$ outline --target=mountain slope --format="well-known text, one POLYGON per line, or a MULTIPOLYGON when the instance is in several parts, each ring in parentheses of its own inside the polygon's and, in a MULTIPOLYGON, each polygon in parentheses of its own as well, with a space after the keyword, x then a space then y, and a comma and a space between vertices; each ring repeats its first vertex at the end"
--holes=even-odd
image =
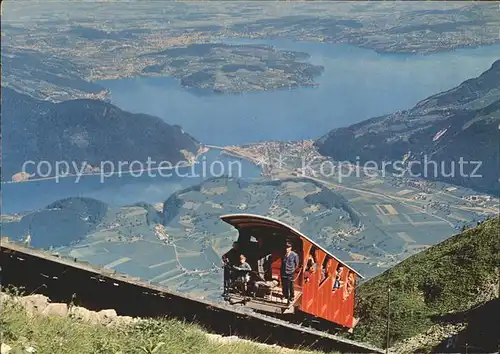
POLYGON ((8 88, 2 87, 2 165, 3 179, 9 180, 13 174, 21 171, 24 162, 31 160, 35 162, 48 161, 53 167, 56 161, 74 162, 79 168, 85 162, 95 167, 100 165, 102 161, 139 161, 146 163, 148 156, 154 161, 168 161, 173 164, 185 159, 181 149, 195 154, 198 148, 198 143, 178 126, 171 126, 159 118, 143 114, 134 114, 121 110, 106 102, 94 100, 73 100, 55 104, 50 102, 37 100, 8 88))
MULTIPOLYGON (((478 351, 495 350, 497 345, 497 336, 492 331, 499 316, 494 316, 494 309, 498 313, 499 278, 498 267, 500 263, 500 217, 486 221, 476 228, 464 232, 409 258, 382 274, 359 286, 356 311, 361 321, 355 332, 357 337, 381 346, 385 344, 387 313, 387 289, 391 287, 390 324, 391 344, 418 335, 429 335, 436 326, 458 325, 462 327, 458 334, 458 345, 468 344, 471 348, 475 346, 478 351)), ((428 340, 419 351, 441 345, 428 340)))
POLYGON ((414 161, 411 170, 414 175, 456 184, 495 194, 499 192, 499 150, 500 132, 498 128, 500 121, 500 59, 493 64, 491 68, 476 78, 465 81, 457 87, 430 97, 420 102, 410 110, 370 119, 348 127, 333 130, 315 142, 320 153, 338 160, 346 160, 355 161, 358 156, 361 162, 376 161, 381 166, 382 161, 401 161, 406 153, 411 152, 409 161, 414 161), (424 167, 425 161, 436 161, 437 169, 429 163, 426 174, 424 167), (463 173, 460 173, 460 158, 469 163, 463 165, 463 173), (476 164, 472 161, 482 161, 481 167, 474 172, 476 164), (479 174, 483 177, 472 177, 479 174))
POLYGON ((162 222, 162 215, 153 206, 146 203, 137 203, 133 205, 118 207, 109 205, 96 199, 81 197, 71 197, 54 202, 40 210, 21 216, 11 216, 3 215, 0 221, 0 236, 4 236, 19 242, 25 241, 29 232, 31 238, 30 245, 39 248, 48 248, 69 247, 92 238, 91 243, 97 240, 114 241, 125 243, 136 238, 156 241, 154 226, 162 222))
POLYGON ((23 216, 16 219, 6 220, 2 220, 1 225, 1 235, 19 241, 24 241, 29 232, 31 239, 31 245, 35 247, 44 248, 58 247, 62 246, 69 245, 82 239, 95 230, 105 219, 108 213, 109 209, 108 205, 95 199, 75 197, 57 201, 49 205, 43 209, 23 216))

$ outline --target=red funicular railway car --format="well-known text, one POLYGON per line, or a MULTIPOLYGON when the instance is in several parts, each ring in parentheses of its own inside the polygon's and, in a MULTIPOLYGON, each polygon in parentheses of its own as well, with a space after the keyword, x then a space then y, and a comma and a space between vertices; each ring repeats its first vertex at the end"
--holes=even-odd
POLYGON ((245 254, 248 263, 252 269, 244 279, 230 288, 226 295, 226 300, 233 304, 239 303, 258 311, 286 314, 300 314, 352 330, 358 321, 354 317, 354 312, 356 281, 363 277, 355 270, 329 252, 304 234, 284 223, 274 219, 257 215, 247 214, 231 214, 221 216, 222 220, 234 226, 239 231, 237 254, 245 254), (287 241, 292 243, 292 248, 299 256, 300 264, 295 273, 294 290, 296 294, 292 303, 287 303, 282 295, 280 274, 281 262, 284 251, 284 246, 287 241))

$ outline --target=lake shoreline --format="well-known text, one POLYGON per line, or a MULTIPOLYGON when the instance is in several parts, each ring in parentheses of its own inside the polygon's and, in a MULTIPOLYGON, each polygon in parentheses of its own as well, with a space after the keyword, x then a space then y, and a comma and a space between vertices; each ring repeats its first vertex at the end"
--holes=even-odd
POLYGON ((30 178, 25 180, 15 181, 2 181, 1 184, 14 184, 31 182, 51 180, 60 180, 58 179, 77 177, 78 179, 85 176, 104 176, 104 178, 112 177, 118 175, 119 178, 123 175, 131 175, 135 173, 151 172, 156 171, 171 170, 175 170, 181 168, 191 167, 197 162, 199 158, 210 150, 210 148, 200 147, 197 153, 191 162, 183 160, 178 162, 175 166, 169 167, 158 167, 147 169, 141 169, 125 171, 114 172, 110 174, 107 172, 99 171, 101 172, 92 172, 77 174, 69 174, 58 176, 50 176, 46 177, 30 178))
POLYGON ((101 81, 97 83, 110 91, 112 103, 122 109, 135 113, 144 113, 160 117, 168 123, 178 125, 196 139, 205 143, 219 146, 242 145, 264 141, 293 141, 319 138, 333 129, 344 127, 372 118, 411 108, 421 100, 454 87, 466 80, 479 75, 490 67, 497 58, 498 45, 431 54, 423 56, 396 54, 379 54, 372 50, 346 44, 281 40, 222 40, 221 43, 272 45, 277 49, 309 53, 308 63, 324 66, 324 72, 315 78, 316 86, 312 87, 279 88, 260 92, 247 92, 235 94, 211 93, 182 87, 180 80, 172 76, 148 77, 132 77, 124 79, 101 81))

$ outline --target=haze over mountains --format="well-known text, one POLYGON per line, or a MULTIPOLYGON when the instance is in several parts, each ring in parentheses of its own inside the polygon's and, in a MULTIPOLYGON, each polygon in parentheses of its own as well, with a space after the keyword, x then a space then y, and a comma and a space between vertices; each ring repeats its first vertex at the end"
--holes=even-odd
POLYGON ((85 162, 94 167, 99 166, 102 161, 139 161, 146 163, 149 156, 153 161, 168 161, 173 164, 187 159, 181 149, 195 155, 199 146, 197 141, 177 126, 169 125, 159 118, 144 114, 134 114, 124 111, 109 103, 97 100, 71 100, 56 104, 35 99, 6 87, 2 87, 2 180, 9 180, 13 174, 21 172, 23 163, 30 160, 35 162, 48 161, 54 166, 56 161, 66 161, 71 165, 72 161, 79 167, 85 162))
POLYGON ((499 187, 499 154, 498 143, 500 139, 498 126, 500 122, 500 59, 485 72, 477 78, 469 79, 453 89, 434 95, 420 102, 409 110, 370 119, 348 127, 335 129, 316 141, 316 145, 320 153, 338 160, 349 160, 353 162, 359 157, 360 162, 374 161, 381 165, 383 161, 402 161, 405 154, 409 153, 409 161, 421 161, 421 165, 413 164, 412 173, 424 175, 424 158, 437 163, 439 173, 435 174, 433 165, 429 164, 427 178, 455 184, 498 195, 499 187), (463 175, 460 174, 459 158, 468 163, 463 165, 463 175), (482 161, 479 169, 473 173, 477 165, 474 161, 482 161), (473 174, 482 174, 482 178, 472 178, 473 174), (452 164, 455 170, 453 174, 452 164))

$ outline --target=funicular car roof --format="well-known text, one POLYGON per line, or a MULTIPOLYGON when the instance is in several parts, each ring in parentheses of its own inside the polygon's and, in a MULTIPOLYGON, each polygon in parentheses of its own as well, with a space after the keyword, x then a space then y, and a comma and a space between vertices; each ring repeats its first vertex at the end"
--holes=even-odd
POLYGON ((356 274, 361 278, 365 278, 361 274, 341 260, 304 234, 292 227, 278 220, 260 215, 240 213, 235 214, 228 214, 220 216, 222 220, 238 229, 241 229, 255 227, 269 227, 278 229, 289 232, 300 238, 308 241, 315 246, 356 274))

